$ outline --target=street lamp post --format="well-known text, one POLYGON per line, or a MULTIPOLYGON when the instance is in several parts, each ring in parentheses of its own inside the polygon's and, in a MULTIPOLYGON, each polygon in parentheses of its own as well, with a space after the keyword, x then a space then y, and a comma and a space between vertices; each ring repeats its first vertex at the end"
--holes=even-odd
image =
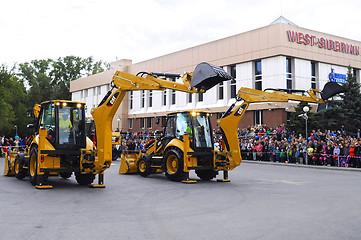
POLYGON ((309 108, 308 106, 304 106, 303 108, 304 114, 305 123, 305 127, 306 133, 305 131, 306 136, 305 134, 306 142, 306 157, 305 162, 306 160, 306 165, 308 165, 308 156, 307 152, 308 144, 308 124, 307 126, 308 121, 308 117, 307 113, 309 112, 309 108))
POLYGON ((14 136, 18 136, 17 131, 17 125, 14 126, 16 130, 16 135, 14 136))

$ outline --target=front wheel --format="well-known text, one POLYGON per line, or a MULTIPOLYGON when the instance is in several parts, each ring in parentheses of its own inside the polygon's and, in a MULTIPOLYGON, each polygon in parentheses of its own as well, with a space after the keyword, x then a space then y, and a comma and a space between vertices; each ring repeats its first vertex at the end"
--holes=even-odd
POLYGON ((214 178, 218 175, 218 171, 208 170, 195 170, 196 175, 201 179, 207 181, 208 181, 214 178))
POLYGON ((166 177, 172 181, 180 181, 183 179, 184 171, 183 172, 184 168, 183 153, 178 149, 174 148, 167 151, 164 156, 164 168, 166 177))
POLYGON ((75 177, 77 182, 79 183, 77 184, 83 185, 87 185, 91 184, 94 180, 95 179, 95 175, 93 174, 87 174, 75 173, 75 177))
POLYGON ((72 172, 63 172, 59 174, 62 179, 67 179, 71 177, 72 176, 72 172))
POLYGON ((144 154, 139 158, 137 166, 138 167, 138 171, 141 176, 145 177, 149 176, 152 172, 151 161, 151 156, 148 154, 144 154))
POLYGON ((23 163, 21 163, 20 156, 21 155, 17 155, 14 162, 14 171, 15 177, 19 179, 23 179, 26 175, 26 169, 23 168, 23 163))

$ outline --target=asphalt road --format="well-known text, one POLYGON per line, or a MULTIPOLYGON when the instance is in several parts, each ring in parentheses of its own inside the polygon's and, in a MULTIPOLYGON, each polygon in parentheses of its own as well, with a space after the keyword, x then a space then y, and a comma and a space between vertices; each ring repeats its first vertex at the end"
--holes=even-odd
MULTIPOLYGON (((29 183, 27 178, 18 181, 15 177, 0 176, 0 239, 134 239, 195 239, 199 240, 226 239, 275 239, 279 240, 302 239, 361 239, 361 172, 324 170, 309 168, 286 167, 273 165, 242 163, 240 167, 230 172, 231 183, 207 182, 202 181, 190 185, 168 181, 162 173, 146 178, 136 175, 118 175, 119 160, 105 173, 106 189, 93 189, 78 185, 74 178, 63 180, 59 177, 48 178, 55 188, 50 190, 37 190, 29 183)), ((0 157, 0 173, 3 173, 4 159, 0 157)), ((190 177, 196 178, 193 172, 190 177)))

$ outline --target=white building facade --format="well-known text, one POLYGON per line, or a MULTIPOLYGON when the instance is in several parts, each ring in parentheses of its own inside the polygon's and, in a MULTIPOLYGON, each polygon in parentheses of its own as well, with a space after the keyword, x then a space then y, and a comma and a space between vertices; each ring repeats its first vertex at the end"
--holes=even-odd
MULTIPOLYGON (((270 88, 307 90, 314 88, 322 90, 324 86, 333 76, 332 80, 343 81, 349 65, 353 68, 353 73, 360 83, 361 56, 359 50, 360 42, 299 27, 282 18, 272 24, 265 27, 166 55, 139 63, 134 64, 129 60, 123 60, 115 62, 108 71, 71 82, 72 100, 86 102, 88 107, 86 115, 90 116, 90 109, 96 107, 109 89, 112 76, 116 69, 134 74, 141 71, 179 73, 186 71, 193 71, 196 65, 201 62, 207 62, 222 67, 236 79, 225 82, 214 87, 203 94, 189 94, 173 90, 159 91, 142 90, 129 92, 123 102, 114 119, 113 128, 125 131, 136 131, 160 129, 161 125, 156 127, 154 119, 164 117, 168 112, 197 109, 213 112, 212 120, 214 127, 216 118, 228 108, 235 100, 236 93, 241 86, 263 90, 270 88)), ((261 124, 265 124, 272 127, 287 122, 287 112, 293 112, 296 104, 292 103, 272 103, 252 104, 239 126, 246 127, 261 124)), ((176 82, 182 82, 179 78, 176 82)))

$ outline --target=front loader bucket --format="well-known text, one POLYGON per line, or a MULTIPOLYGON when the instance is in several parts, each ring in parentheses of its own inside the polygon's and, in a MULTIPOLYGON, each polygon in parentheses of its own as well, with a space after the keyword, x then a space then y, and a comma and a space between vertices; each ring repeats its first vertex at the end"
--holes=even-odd
POLYGON ((16 153, 10 152, 12 153, 7 153, 5 156, 5 160, 4 175, 7 176, 14 176, 14 164, 17 153, 16 153))
POLYGON ((138 172, 137 163, 139 158, 139 154, 135 154, 133 153, 131 154, 121 154, 121 161, 119 170, 119 174, 136 173, 138 172))
POLYGON ((194 87, 198 89, 202 89, 206 91, 219 83, 233 79, 230 75, 221 68, 217 66, 203 62, 199 64, 198 64, 195 69, 193 73, 193 76, 191 82, 191 87, 194 87))
POLYGON ((339 83, 333 82, 327 82, 324 87, 324 88, 321 93, 321 96, 323 100, 326 100, 340 93, 342 93, 346 91, 346 89, 338 84, 339 83))

